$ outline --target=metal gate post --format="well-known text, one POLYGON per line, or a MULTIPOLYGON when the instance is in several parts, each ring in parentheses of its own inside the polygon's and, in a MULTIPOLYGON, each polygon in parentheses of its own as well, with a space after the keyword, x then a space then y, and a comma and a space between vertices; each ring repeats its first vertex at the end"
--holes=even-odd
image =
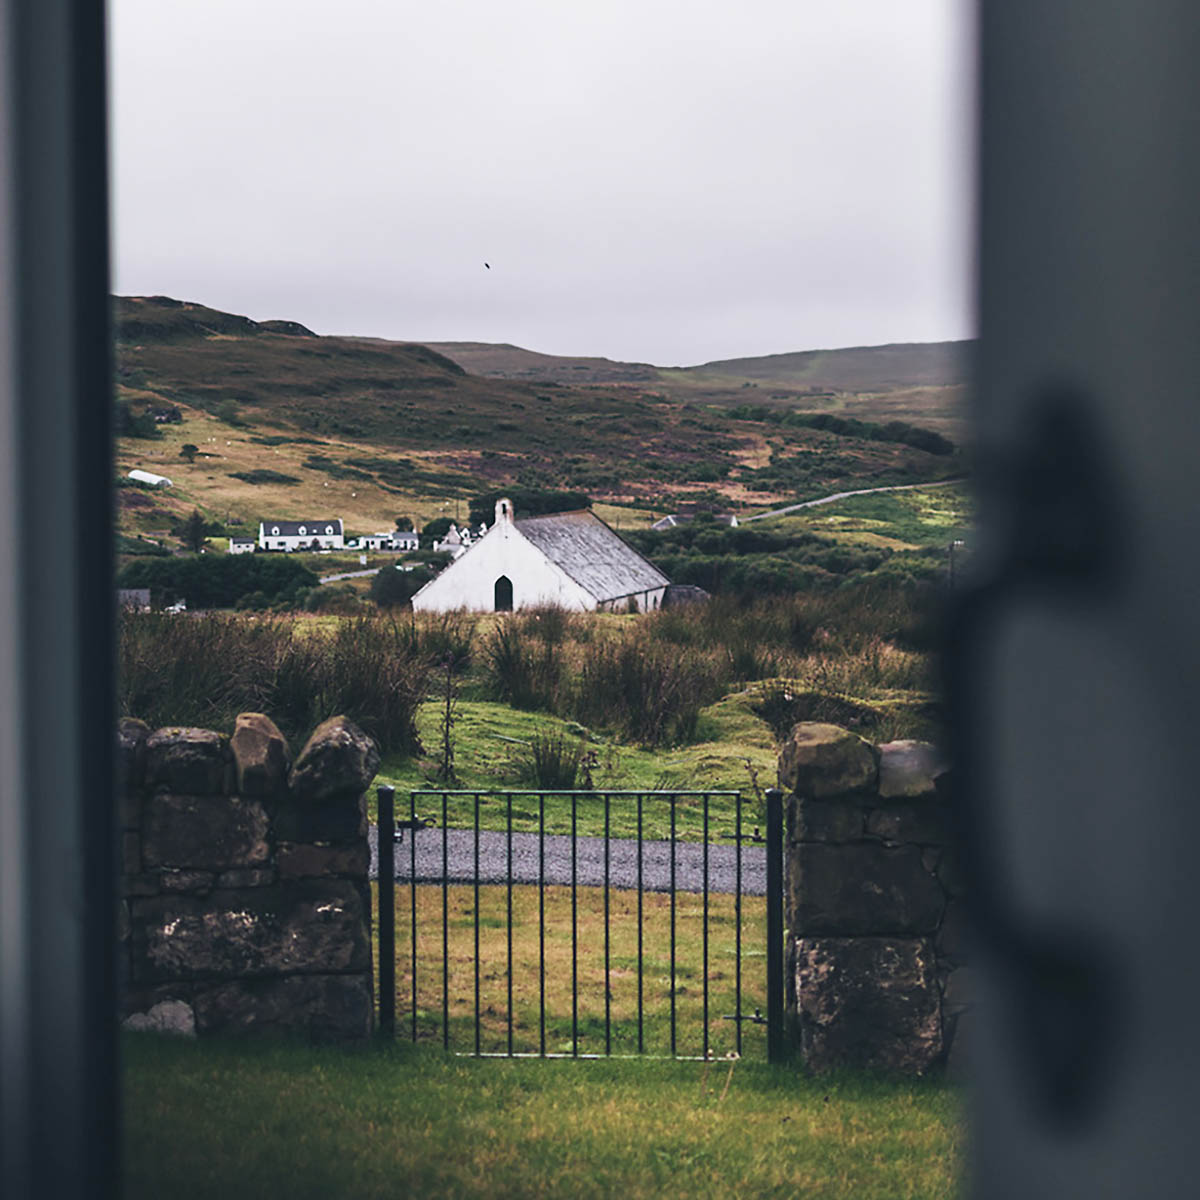
POLYGON ((385 1036, 395 1037, 395 892, 394 787, 382 785, 377 788, 377 846, 379 917, 378 934, 379 958, 379 1029, 385 1036))
POLYGON ((766 877, 767 943, 766 954, 767 976, 767 1023, 768 1061, 776 1064, 786 1059, 786 1045, 784 1029, 783 880, 783 819, 782 792, 775 787, 766 791, 766 877))

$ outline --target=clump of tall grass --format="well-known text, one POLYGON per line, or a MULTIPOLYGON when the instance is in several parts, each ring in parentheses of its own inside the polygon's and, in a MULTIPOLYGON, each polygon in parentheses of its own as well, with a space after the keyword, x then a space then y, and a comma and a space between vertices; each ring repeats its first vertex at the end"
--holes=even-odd
POLYGON ((230 729, 239 711, 262 711, 271 717, 294 746, 325 718, 343 712, 377 741, 384 752, 420 752, 415 712, 426 694, 431 662, 397 624, 369 614, 340 622, 332 631, 314 631, 298 637, 293 621, 275 617, 250 618, 215 615, 184 617, 155 613, 123 613, 117 629, 117 692, 119 711, 157 726, 174 724, 230 729))
POLYGON ((659 642, 639 627, 585 639, 572 636, 586 627, 572 616, 563 623, 544 615, 508 618, 497 624, 485 644, 485 684, 490 695, 516 707, 549 712, 609 730, 630 741, 649 746, 675 744, 694 740, 700 709, 717 698, 731 676, 730 662, 719 653, 692 647, 681 648, 659 642))
POLYGON ((552 618, 546 625, 536 624, 537 613, 520 617, 505 618, 498 622, 486 641, 484 649, 485 685, 490 695, 517 708, 557 712, 561 707, 566 666, 564 639, 567 626, 552 618))
POLYGON ((726 678, 713 657, 694 651, 681 653, 676 648, 660 645, 643 634, 591 644, 582 658, 577 685, 573 692, 572 715, 583 723, 608 727, 640 745, 655 746, 685 743, 695 739, 701 709, 720 697, 726 678))
POLYGON ((584 744, 577 738, 568 738, 565 734, 546 731, 535 735, 528 747, 521 764, 523 778, 533 786, 541 789, 566 790, 575 788, 583 760, 584 744))
POLYGON ((455 673, 460 673, 470 668, 476 648, 477 622, 471 615, 461 610, 436 614, 409 614, 409 634, 415 649, 437 663, 452 662, 455 673))

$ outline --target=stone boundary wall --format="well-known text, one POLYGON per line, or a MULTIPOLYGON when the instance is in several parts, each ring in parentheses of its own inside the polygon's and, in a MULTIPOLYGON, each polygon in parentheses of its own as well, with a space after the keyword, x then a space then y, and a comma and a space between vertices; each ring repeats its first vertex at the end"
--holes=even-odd
POLYGON ((963 880, 952 852, 945 769, 935 748, 927 743, 903 740, 877 746, 839 726, 805 722, 795 726, 780 756, 779 779, 786 796, 785 895, 787 1010, 792 1037, 805 1063, 816 1071, 846 1065, 920 1074, 942 1063, 959 1070, 961 1019, 968 1009, 963 880))
POLYGON ((317 728, 293 763, 286 740, 268 716, 240 714, 232 737, 205 729, 172 727, 152 731, 141 721, 125 718, 119 723, 117 789, 121 852, 118 930, 121 1013, 126 1027, 192 1034, 286 1032, 323 1040, 362 1039, 374 1029, 366 791, 380 763, 375 743, 344 717, 333 717, 317 728))

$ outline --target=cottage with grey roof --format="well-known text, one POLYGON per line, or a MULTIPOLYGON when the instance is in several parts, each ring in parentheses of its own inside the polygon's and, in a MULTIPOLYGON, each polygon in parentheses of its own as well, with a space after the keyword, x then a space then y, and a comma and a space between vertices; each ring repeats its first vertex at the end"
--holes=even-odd
POLYGON ((344 534, 342 520, 326 518, 296 521, 268 520, 260 522, 258 545, 261 550, 272 551, 324 550, 344 548, 344 534))
POLYGON ((646 611, 658 608, 670 580, 628 545, 590 509, 517 520, 511 500, 498 500, 494 526, 413 597, 414 610, 440 612, 462 609, 474 611, 507 611, 547 606, 571 610, 646 611))

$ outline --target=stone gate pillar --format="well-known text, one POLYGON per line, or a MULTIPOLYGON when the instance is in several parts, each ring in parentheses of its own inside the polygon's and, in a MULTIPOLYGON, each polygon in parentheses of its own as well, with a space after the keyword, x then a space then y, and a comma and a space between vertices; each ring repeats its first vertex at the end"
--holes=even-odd
POLYGON ((793 1036, 805 1063, 816 1071, 844 1065, 922 1073, 950 1056, 965 998, 963 887, 950 853, 948 808, 937 786, 945 772, 935 747, 923 742, 899 741, 877 746, 840 726, 803 722, 794 728, 780 756, 779 780, 786 797, 785 919, 787 931, 787 1012, 793 1036))

